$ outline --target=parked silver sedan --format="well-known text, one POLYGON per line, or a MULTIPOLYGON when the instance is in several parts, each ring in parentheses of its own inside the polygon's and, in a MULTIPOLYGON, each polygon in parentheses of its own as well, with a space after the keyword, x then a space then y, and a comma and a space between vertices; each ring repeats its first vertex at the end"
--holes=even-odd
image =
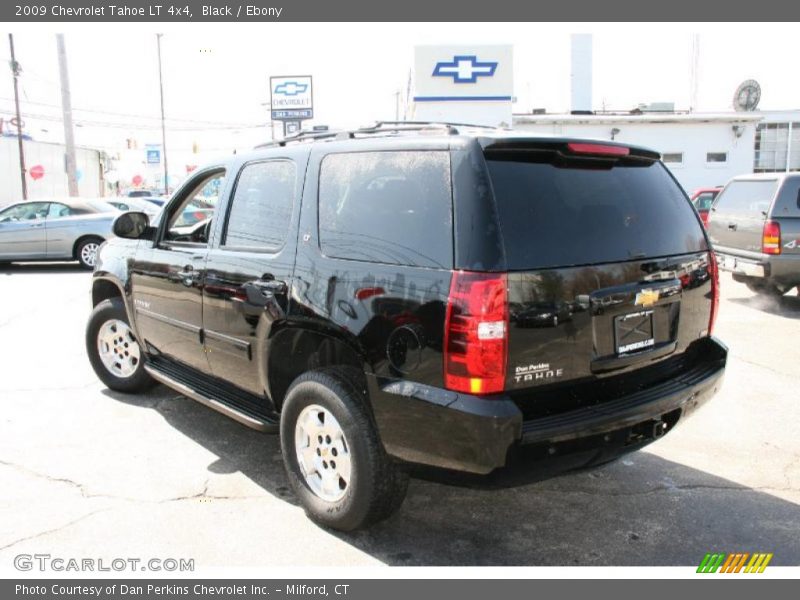
POLYGON ((0 263, 15 261, 78 260, 83 267, 90 269, 94 268, 98 247, 112 235, 111 224, 120 211, 102 200, 71 198, 67 199, 29 201, 16 203, 0 210, 0 263))

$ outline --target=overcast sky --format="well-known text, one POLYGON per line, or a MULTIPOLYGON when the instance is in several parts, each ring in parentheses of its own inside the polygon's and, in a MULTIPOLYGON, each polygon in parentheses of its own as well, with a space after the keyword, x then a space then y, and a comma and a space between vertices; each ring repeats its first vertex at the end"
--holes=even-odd
MULTIPOLYGON (((735 87, 744 79, 755 78, 762 84, 761 109, 800 108, 800 79, 789 69, 796 57, 796 26, 792 24, 670 25, 614 24, 265 24, 107 25, 59 26, 66 34, 77 143, 114 150, 124 146, 126 138, 136 138, 141 145, 160 141, 158 81, 155 32, 163 31, 162 45, 169 149, 183 155, 196 142, 204 155, 237 147, 244 149, 268 138, 268 79, 270 75, 313 74, 316 122, 337 126, 352 126, 394 117, 396 91, 406 89, 415 44, 514 44, 515 113, 543 107, 549 112, 569 111, 570 33, 594 33, 593 108, 628 110, 643 102, 666 101, 683 110, 689 106, 691 35, 700 33, 699 111, 730 110, 735 87)), ((21 95, 28 131, 34 138, 62 141, 59 80, 54 26, 20 26, 14 31, 17 57, 23 68, 21 95)), ((10 117, 13 110, 11 77, 7 70, 0 78, 0 116, 10 117)), ((0 57, 9 60, 8 42, 5 34, 0 45, 0 57)))

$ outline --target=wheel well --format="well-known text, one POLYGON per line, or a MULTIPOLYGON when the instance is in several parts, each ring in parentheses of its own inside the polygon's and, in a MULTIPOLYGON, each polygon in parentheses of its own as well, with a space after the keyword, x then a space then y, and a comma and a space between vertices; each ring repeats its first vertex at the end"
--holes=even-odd
POLYGON ((276 409, 280 410, 288 388, 296 378, 307 371, 334 366, 347 366, 356 369, 359 373, 363 373, 364 365, 357 352, 345 342, 327 335, 305 330, 285 331, 278 333, 271 344, 268 371, 270 394, 276 409))
POLYGON ((76 240, 73 246, 72 252, 72 256, 77 259, 77 252, 80 245, 83 242, 90 239, 95 239, 101 242, 106 241, 100 236, 92 234, 88 234, 81 237, 76 240))
POLYGON ((108 280, 99 279, 94 282, 92 288, 92 305, 96 306, 104 300, 114 297, 122 297, 122 294, 118 286, 108 280))

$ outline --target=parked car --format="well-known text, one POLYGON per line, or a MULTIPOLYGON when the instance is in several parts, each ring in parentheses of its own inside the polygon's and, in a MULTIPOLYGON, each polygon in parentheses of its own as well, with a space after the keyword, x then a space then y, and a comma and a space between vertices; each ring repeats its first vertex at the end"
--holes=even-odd
POLYGON ((381 124, 357 131, 298 136, 193 172, 170 200, 155 227, 143 213, 123 213, 113 226, 118 238, 102 247, 92 286, 93 311, 86 330, 86 349, 97 376, 111 389, 135 394, 158 381, 255 429, 280 433, 284 462, 292 488, 310 517, 330 527, 350 531, 390 516, 404 500, 410 463, 483 475, 537 457, 589 451, 584 464, 636 449, 666 434, 719 390, 728 351, 712 334, 718 305, 718 271, 705 232, 686 196, 653 151, 618 143, 531 136, 458 126, 381 124), (210 188, 222 190, 211 219, 197 230, 176 226, 186 207, 210 188), (528 316, 546 306, 548 327, 529 327, 528 316))
POLYGON ((130 198, 143 197, 156 197, 160 194, 154 190, 146 189, 135 189, 133 190, 129 190, 126 195, 130 198))
POLYGON ((721 268, 732 272, 734 280, 745 283, 753 292, 779 297, 800 284, 800 174, 768 173, 736 177, 725 186, 712 207, 708 228, 721 268))
POLYGON ((111 223, 119 213, 116 208, 100 199, 71 199, 64 199, 20 202, 11 205, 0 211, 0 262, 25 261, 78 260, 86 269, 94 268, 98 247, 111 236, 111 223))
POLYGON ((160 196, 143 196, 139 198, 158 207, 162 207, 166 202, 168 198, 160 196))
POLYGON ((702 188, 695 190, 691 197, 691 201, 698 213, 704 225, 707 227, 709 213, 715 199, 722 189, 722 185, 717 187, 709 188, 702 188))
POLYGON ((105 201, 121 211, 135 211, 147 213, 151 218, 159 213, 161 209, 157 204, 150 202, 144 197, 109 197, 104 199, 105 201))

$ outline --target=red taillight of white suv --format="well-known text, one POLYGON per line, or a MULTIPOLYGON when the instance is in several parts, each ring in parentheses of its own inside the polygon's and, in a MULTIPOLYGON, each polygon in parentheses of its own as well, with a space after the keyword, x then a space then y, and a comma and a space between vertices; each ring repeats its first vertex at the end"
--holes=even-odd
POLYGON ((489 394, 504 391, 508 346, 508 282, 506 274, 455 271, 452 279, 446 315, 444 349, 445 386, 450 390, 472 394, 489 394))

